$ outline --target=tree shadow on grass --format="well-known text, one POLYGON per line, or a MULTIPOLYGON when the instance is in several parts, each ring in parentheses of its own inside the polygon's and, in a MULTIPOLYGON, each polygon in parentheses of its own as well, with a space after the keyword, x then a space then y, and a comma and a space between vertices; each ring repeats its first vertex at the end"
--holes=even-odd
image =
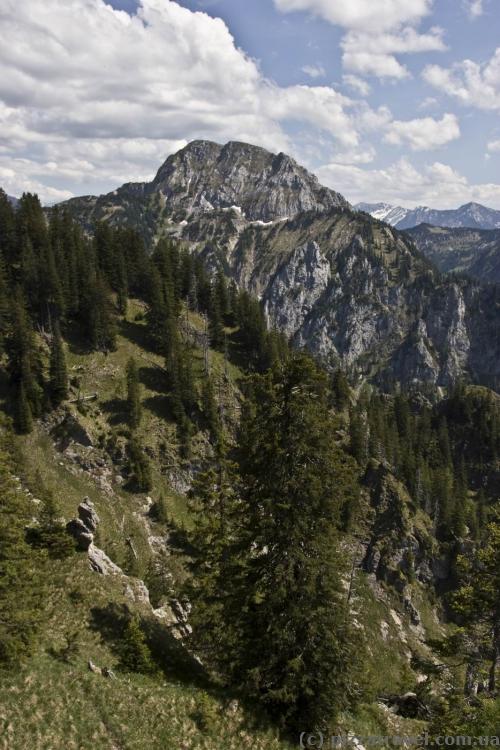
POLYGON ((108 416, 108 421, 110 425, 127 424, 129 417, 126 406, 126 400, 117 398, 113 398, 101 403, 102 408, 108 416))
MULTIPOLYGON (((207 688, 210 684, 210 680, 203 668, 195 658, 190 654, 181 641, 174 637, 167 626, 153 617, 140 619, 140 627, 144 634, 154 662, 169 679, 173 679, 185 684, 207 688)), ((119 660, 123 652, 123 637, 126 626, 131 617, 131 612, 126 604, 110 603, 103 608, 96 607, 91 610, 90 628, 99 633, 102 640, 119 660)))
POLYGON ((139 369, 139 381, 149 390, 158 393, 164 393, 167 385, 166 380, 166 374, 158 368, 151 366, 141 366, 139 369))
POLYGON ((122 336, 145 351, 155 353, 148 335, 147 328, 142 324, 136 323, 132 321, 125 320, 121 320, 119 324, 119 331, 122 336))
POLYGON ((143 401, 144 407, 160 418, 165 420, 172 421, 173 417, 171 407, 170 400, 167 396, 160 395, 147 398, 143 401))

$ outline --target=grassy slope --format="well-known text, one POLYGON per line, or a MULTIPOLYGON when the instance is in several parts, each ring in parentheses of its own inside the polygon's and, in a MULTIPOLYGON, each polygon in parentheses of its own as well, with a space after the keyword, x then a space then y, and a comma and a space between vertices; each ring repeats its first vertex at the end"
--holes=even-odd
MULTIPOLYGON (((85 553, 78 553, 66 562, 51 562, 52 585, 47 595, 42 639, 37 653, 18 674, 7 676, 0 683, 0 750, 126 749, 185 748, 288 748, 286 743, 275 738, 275 730, 255 726, 255 709, 231 711, 227 706, 232 696, 216 693, 195 673, 178 663, 178 655, 167 632, 156 624, 154 636, 163 672, 153 677, 118 672, 117 634, 105 624, 110 611, 125 604, 139 613, 145 623, 152 623, 150 608, 127 595, 128 578, 100 576, 89 569, 85 553), (116 669, 117 679, 112 681, 88 671, 88 658, 96 664, 116 669), (66 662, 63 652, 69 641, 75 645, 74 652, 66 662), (209 728, 200 721, 200 715, 208 717, 209 728)), ((103 456, 100 446, 124 430, 125 364, 132 355, 140 365, 144 414, 139 436, 152 455, 154 486, 151 497, 165 496, 170 517, 177 523, 190 523, 184 496, 173 491, 167 474, 184 470, 176 452, 176 435, 163 391, 162 359, 148 350, 143 321, 135 319, 142 310, 140 303, 132 303, 120 330, 117 351, 109 354, 81 352, 75 344, 67 351, 70 376, 79 378, 81 394, 98 393, 98 399, 87 403, 86 414, 79 413, 73 404, 70 408, 92 435, 96 447, 84 449, 80 454, 103 456)), ((66 520, 74 516, 81 498, 88 495, 94 502, 101 520, 97 542, 115 562, 123 566, 127 553, 124 537, 132 537, 140 559, 141 576, 151 555, 147 535, 165 536, 166 527, 147 518, 145 496, 129 493, 116 480, 116 466, 107 477, 113 491, 102 491, 98 475, 92 476, 60 451, 46 428, 39 426, 31 435, 21 440, 26 458, 24 484, 36 492, 38 473, 46 485, 53 487, 66 520)), ((378 596, 362 574, 356 582, 357 620, 368 638, 370 664, 366 666, 375 693, 405 691, 415 686, 415 675, 408 666, 408 649, 418 649, 418 637, 410 630, 406 616, 400 615, 409 640, 405 643, 390 611, 399 605, 388 596, 378 596)), ((343 728, 362 734, 386 733, 390 730, 412 734, 414 724, 389 717, 379 706, 362 706, 355 716, 344 716, 343 728)), ((226 412, 237 411, 239 370, 229 364, 226 412)), ((201 462, 208 448, 201 432, 193 441, 193 461, 201 462)), ((224 365, 222 355, 211 351, 212 372, 221 382, 224 365)), ((200 372, 203 365, 201 351, 193 352, 195 366, 200 372)), ((191 315, 190 324, 202 331, 202 321, 191 315)))

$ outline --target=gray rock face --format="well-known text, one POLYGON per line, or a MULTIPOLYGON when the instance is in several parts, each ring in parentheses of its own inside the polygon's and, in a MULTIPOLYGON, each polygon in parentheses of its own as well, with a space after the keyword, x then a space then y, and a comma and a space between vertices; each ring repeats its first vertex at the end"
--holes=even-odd
POLYGON ((306 346, 326 361, 338 362, 354 374, 376 380, 395 379, 407 384, 422 382, 447 385, 464 375, 492 388, 500 385, 500 342, 496 332, 500 317, 496 288, 479 285, 466 279, 457 280, 440 275, 427 264, 398 233, 348 209, 337 209, 325 214, 308 214, 267 227, 252 228, 243 233, 228 257, 231 272, 238 283, 261 297, 271 323, 287 333, 298 346, 306 346))
POLYGON ((100 521, 99 517, 95 509, 93 504, 87 496, 78 507, 78 513, 80 518, 87 528, 94 534, 100 521))
POLYGON ((231 142, 223 146, 207 141, 194 141, 178 153, 168 158, 157 174, 148 190, 160 192, 165 198, 166 203, 189 213, 238 206, 248 220, 272 221, 281 218, 294 216, 299 212, 311 210, 325 210, 336 206, 349 205, 340 195, 320 185, 317 179, 284 153, 274 155, 261 148, 238 142, 231 142))
POLYGON ((119 575, 123 574, 121 568, 111 561, 111 560, 104 552, 104 551, 98 548, 92 543, 88 549, 88 557, 91 568, 96 572, 102 575, 119 575))
POLYGON ((318 244, 313 241, 309 241, 303 246, 292 252, 291 256, 278 269, 268 286, 263 300, 265 311, 278 328, 290 336, 300 329, 308 315, 328 285, 331 271, 329 262, 322 254, 318 244))
POLYGON ((66 440, 71 440, 83 446, 88 447, 93 446, 93 439, 88 431, 77 419, 73 414, 68 413, 61 426, 64 431, 66 440))
POLYGON ((84 551, 88 549, 93 542, 94 536, 80 519, 71 519, 66 526, 67 531, 75 538, 79 549, 84 551))

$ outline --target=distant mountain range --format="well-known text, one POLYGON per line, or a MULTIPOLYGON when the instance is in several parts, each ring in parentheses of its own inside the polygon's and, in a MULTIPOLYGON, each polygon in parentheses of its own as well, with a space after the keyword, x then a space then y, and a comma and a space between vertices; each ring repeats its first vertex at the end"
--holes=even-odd
POLYGON ((7 194, 7 198, 12 205, 13 205, 16 209, 19 202, 19 199, 15 197, 8 195, 7 194))
POLYGON ((354 208, 365 212, 377 219, 383 221, 400 230, 417 226, 423 223, 441 227, 483 229, 500 229, 500 211, 486 207, 474 202, 470 202, 456 209, 440 210, 420 206, 413 209, 409 209, 384 203, 358 203, 354 208))

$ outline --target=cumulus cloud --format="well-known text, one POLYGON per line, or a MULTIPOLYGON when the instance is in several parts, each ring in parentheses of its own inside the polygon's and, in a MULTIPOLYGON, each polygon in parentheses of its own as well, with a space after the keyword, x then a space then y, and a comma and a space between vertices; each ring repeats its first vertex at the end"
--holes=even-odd
POLYGON ((135 15, 115 10, 100 0, 2 0, 0 36, 0 163, 5 171, 4 185, 17 194, 37 182, 43 197, 49 201, 68 179, 75 192, 100 191, 125 180, 150 178, 165 157, 189 139, 204 137, 222 141, 233 139, 252 141, 274 150, 294 150, 284 124, 294 121, 326 134, 346 149, 357 147, 359 138, 355 123, 358 104, 330 87, 304 86, 280 87, 264 78, 256 62, 237 47, 224 21, 201 12, 194 13, 171 0, 142 0, 135 15))
POLYGON ((360 74, 399 79, 407 77, 409 73, 406 67, 399 62, 394 55, 433 51, 442 51, 447 48, 443 40, 443 30, 436 27, 431 29, 428 33, 420 34, 410 27, 406 27, 397 32, 381 34, 376 36, 370 33, 362 32, 349 32, 342 41, 343 56, 342 60, 345 68, 360 74))
POLYGON ((373 199, 407 207, 418 205, 426 205, 437 208, 454 208, 467 202, 474 201, 500 208, 500 185, 487 183, 479 184, 470 184, 465 177, 448 165, 438 162, 426 165, 422 170, 418 170, 407 158, 402 158, 385 169, 364 169, 358 166, 333 163, 325 165, 318 170, 318 175, 323 182, 342 192, 348 199, 354 203, 373 199))
POLYGON ((429 117, 405 121, 393 120, 388 127, 384 140, 393 145, 408 145, 413 151, 430 150, 446 144, 460 136, 460 129, 457 117, 453 114, 447 113, 439 120, 429 117))
POLYGON ((368 0, 305 0, 275 0, 276 7, 282 12, 307 11, 323 18, 329 22, 347 29, 376 33, 399 27, 404 24, 416 24, 431 11, 433 0, 368 0))
POLYGON ((468 59, 461 61, 448 68, 437 65, 428 65, 423 72, 424 80, 437 89, 455 98, 464 104, 485 110, 495 110, 500 109, 500 46, 490 59, 483 65, 468 59))
POLYGON ((326 72, 322 65, 304 65, 301 69, 305 74, 314 79, 325 76, 326 72))
POLYGON ((487 146, 487 150, 490 152, 496 153, 500 153, 500 138, 499 140, 495 140, 488 142, 487 146))
POLYGON ((438 104, 438 100, 434 97, 427 97, 419 103, 418 108, 419 110, 423 110, 431 108, 437 105, 438 104))
POLYGON ((467 10, 469 15, 472 20, 482 15, 484 11, 483 4, 483 0, 467 0, 467 10))
POLYGON ((431 11, 434 0, 348 0, 275 0, 276 7, 282 12, 307 11, 323 18, 333 24, 344 28, 347 32, 342 41, 343 53, 343 64, 346 70, 363 75, 371 75, 383 78, 403 79, 409 75, 405 66, 400 63, 395 55, 431 51, 440 51, 446 49, 442 37, 442 30, 435 28, 424 34, 418 33, 414 27, 431 11))
POLYGON ((351 74, 345 74, 342 80, 344 85, 348 87, 360 95, 365 97, 369 95, 371 91, 371 87, 369 83, 361 78, 355 75, 351 74))

